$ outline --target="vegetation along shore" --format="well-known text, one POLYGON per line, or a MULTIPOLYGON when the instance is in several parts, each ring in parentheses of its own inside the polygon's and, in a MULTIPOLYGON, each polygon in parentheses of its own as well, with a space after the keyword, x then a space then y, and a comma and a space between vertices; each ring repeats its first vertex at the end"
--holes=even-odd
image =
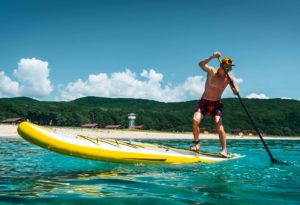
MULTIPOLYGON (((194 110, 197 105, 197 100, 184 102, 171 103, 167 103, 149 100, 135 99, 90 97, 86 97, 67 102, 52 102, 38 101, 30 98, 22 97, 16 98, 0 98, 0 122, 8 118, 19 118, 43 125, 50 125, 58 127, 62 126, 67 127, 79 127, 84 124, 93 123, 103 128, 108 125, 119 125, 124 128, 128 128, 128 113, 136 113, 136 125, 142 125, 143 129, 150 130, 178 133, 191 131, 191 120, 194 110)), ((264 135, 285 136, 300 136, 300 101, 283 99, 243 99, 245 103, 252 115, 257 125, 264 135)), ((237 99, 231 98, 227 98, 222 100, 225 105, 223 122, 226 128, 227 133, 234 131, 238 132, 243 131, 248 131, 253 129, 247 117, 237 99)), ((214 128, 211 122, 211 118, 207 116, 201 125, 201 128, 209 133, 213 133, 214 128)))

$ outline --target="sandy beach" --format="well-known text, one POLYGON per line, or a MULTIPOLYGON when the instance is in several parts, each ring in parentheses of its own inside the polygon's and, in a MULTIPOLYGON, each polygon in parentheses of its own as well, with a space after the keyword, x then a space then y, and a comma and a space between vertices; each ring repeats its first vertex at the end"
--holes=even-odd
MULTIPOLYGON (((76 135, 81 135, 93 137, 109 138, 116 139, 192 139, 193 137, 191 132, 179 133, 152 131, 144 130, 146 131, 134 130, 119 130, 97 129, 93 129, 70 127, 50 127, 54 130, 59 133, 71 134, 76 135)), ((17 132, 17 125, 12 125, 0 124, 0 137, 18 138, 19 136, 17 132)), ((227 134, 227 139, 255 139, 259 140, 259 136, 243 136, 227 134)), ((284 137, 264 136, 264 139, 277 140, 283 139, 288 140, 300 140, 300 137, 284 137)), ((218 136, 215 134, 200 134, 201 139, 218 139, 218 136)))

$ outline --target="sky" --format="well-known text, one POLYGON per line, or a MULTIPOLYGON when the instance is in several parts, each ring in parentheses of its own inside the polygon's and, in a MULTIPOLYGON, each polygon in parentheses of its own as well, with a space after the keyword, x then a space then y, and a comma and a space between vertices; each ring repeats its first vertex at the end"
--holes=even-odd
MULTIPOLYGON (((270 99, 279 98, 300 100, 300 68, 299 64, 300 44, 300 1, 296 0, 217 0, 213 1, 195 0, 57 0, 0 0, 0 98, 9 97, 26 96, 40 100, 55 101, 67 101, 86 96, 94 96, 118 98, 138 98, 169 102, 195 100, 201 98, 205 86, 206 73, 198 67, 199 61, 212 55, 213 51, 220 51, 223 57, 231 57, 236 65, 233 71, 242 97, 270 99)), ((228 88, 222 97, 235 97, 228 88)), ((208 64, 218 68, 218 62, 215 58, 208 64)))

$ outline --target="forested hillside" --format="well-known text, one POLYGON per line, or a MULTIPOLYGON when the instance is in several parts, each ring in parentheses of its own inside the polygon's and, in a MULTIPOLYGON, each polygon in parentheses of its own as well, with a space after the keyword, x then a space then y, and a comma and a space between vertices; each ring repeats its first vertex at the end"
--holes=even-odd
MULTIPOLYGON (((145 129, 168 131, 191 131, 191 124, 193 112, 197 106, 197 101, 191 101, 175 103, 166 103, 148 100, 136 99, 88 97, 78 99, 68 102, 52 102, 38 101, 30 98, 22 97, 17 98, 4 98, 0 99, 0 121, 7 118, 20 117, 46 126, 52 119, 52 125, 59 126, 79 126, 83 124, 92 122, 100 124, 102 127, 109 124, 120 124, 124 127, 128 126, 127 114, 134 112, 137 116, 136 124, 144 125, 145 129)), ((264 100, 256 99, 243 99, 248 109, 255 121, 257 125, 265 134, 276 135, 300 135, 300 101, 293 100, 273 99, 264 100)), ((248 119, 239 102, 236 98, 223 99, 224 107, 224 116, 223 121, 226 131, 233 129, 242 129, 251 130, 252 127, 248 119)), ((211 117, 207 117, 201 124, 201 127, 205 127, 209 129, 213 129, 211 117)))

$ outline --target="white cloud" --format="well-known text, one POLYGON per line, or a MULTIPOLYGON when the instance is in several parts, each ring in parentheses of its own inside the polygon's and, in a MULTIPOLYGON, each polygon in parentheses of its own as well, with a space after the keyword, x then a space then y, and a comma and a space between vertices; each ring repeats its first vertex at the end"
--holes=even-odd
POLYGON ((292 98, 288 97, 281 97, 281 99, 292 100, 292 98))
POLYGON ((267 95, 260 93, 262 94, 252 93, 250 95, 246 96, 246 98, 250 98, 261 99, 269 99, 269 97, 265 96, 267 95))
POLYGON ((7 77, 4 72, 0 72, 0 86, 1 84, 0 93, 1 97, 25 96, 39 98, 46 96, 52 92, 53 88, 49 79, 49 73, 48 62, 39 60, 35 58, 29 59, 22 58, 18 64, 18 68, 14 70, 13 75, 18 81, 14 81, 7 77))
POLYGON ((142 71, 138 77, 135 73, 128 69, 123 72, 117 72, 109 75, 105 73, 93 74, 89 75, 88 79, 84 81, 80 79, 74 82, 70 82, 67 86, 60 91, 60 100, 70 100, 85 96, 119 97, 137 98, 157 100, 159 101, 170 102, 180 101, 200 98, 205 86, 205 79, 201 76, 188 77, 182 84, 173 86, 171 85, 163 86, 163 74, 159 73, 152 69, 142 71), (138 79, 139 76, 142 80, 138 79))
POLYGON ((19 83, 11 80, 8 76, 6 76, 4 72, 0 72, 0 97, 7 97, 18 96, 19 94, 19 83))
MULTIPOLYGON (((124 70, 126 71, 107 74, 108 73, 90 74, 87 79, 79 79, 73 82, 69 82, 66 86, 58 85, 59 96, 55 97, 55 100, 72 100, 80 97, 89 96, 96 96, 118 98, 134 98, 149 99, 166 102, 172 102, 199 99, 204 91, 206 77, 200 76, 194 76, 186 78, 184 81, 178 84, 168 84, 164 83, 164 75, 152 69, 148 70, 143 70, 139 75, 128 69, 124 70)), ((26 96, 36 98, 41 98, 47 96, 52 92, 53 88, 49 79, 49 71, 48 62, 34 58, 28 59, 22 58, 18 64, 18 68, 13 71, 13 79, 0 70, 0 97, 5 97, 26 96)), ((243 79, 236 78, 236 83, 242 83, 243 79)), ((225 90, 225 97, 227 92, 225 90)))
POLYGON ((238 84, 243 83, 243 79, 241 78, 235 78, 235 82, 238 84))

